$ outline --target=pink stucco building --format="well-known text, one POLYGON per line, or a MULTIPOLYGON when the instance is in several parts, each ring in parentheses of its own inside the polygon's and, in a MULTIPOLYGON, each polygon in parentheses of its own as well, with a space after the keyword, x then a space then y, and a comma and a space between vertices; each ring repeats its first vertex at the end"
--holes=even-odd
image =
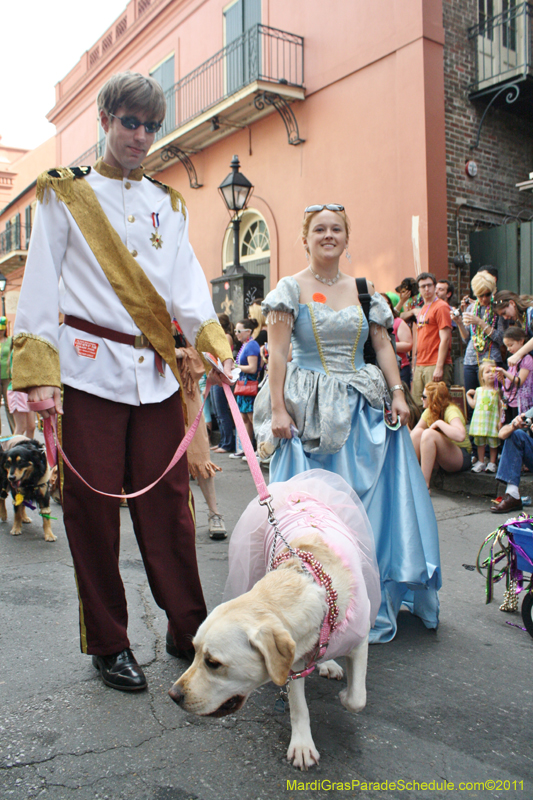
MULTIPOLYGON (((492 164, 499 142, 497 126, 503 112, 494 107, 487 119, 476 157, 481 161, 478 178, 465 174, 465 162, 473 156, 469 147, 485 106, 471 102, 477 43, 489 34, 470 34, 471 27, 489 16, 479 0, 466 0, 460 15, 452 0, 335 0, 230 0, 131 0, 121 15, 56 87, 56 104, 47 117, 56 125, 55 152, 48 165, 92 164, 103 146, 96 105, 97 91, 111 74, 128 69, 156 76, 167 93, 168 111, 164 126, 147 159, 146 169, 184 194, 191 214, 191 239, 209 280, 233 263, 233 236, 228 214, 217 191, 237 153, 242 171, 255 187, 240 227, 240 260, 250 271, 266 275, 265 290, 305 264, 299 233, 304 206, 318 202, 343 203, 352 221, 351 249, 353 274, 368 276, 383 291, 393 288, 401 278, 415 273, 412 218, 418 218, 420 269, 457 279, 453 256, 468 249, 468 237, 481 218, 476 212, 456 237, 457 197, 463 198, 462 212, 496 203, 482 157, 492 164)), ((532 168, 522 157, 503 170, 502 207, 519 191, 514 187, 532 168)), ((517 152, 532 153, 531 138, 520 121, 516 130, 517 152)), ((491 75, 488 89, 499 89, 509 75, 491 75)), ((522 205, 533 210, 530 196, 520 195, 522 205)), ((17 205, 27 206, 32 186, 17 205)), ((496 15, 503 0, 493 0, 492 13, 496 15)), ((502 220, 497 216, 487 218, 488 227, 502 220)), ((530 77, 531 64, 525 63, 524 77, 530 77)), ((0 232, 8 216, 1 212, 0 232)), ((8 213, 19 212, 12 200, 8 213)), ((6 256, 0 252, 0 270, 6 256)))

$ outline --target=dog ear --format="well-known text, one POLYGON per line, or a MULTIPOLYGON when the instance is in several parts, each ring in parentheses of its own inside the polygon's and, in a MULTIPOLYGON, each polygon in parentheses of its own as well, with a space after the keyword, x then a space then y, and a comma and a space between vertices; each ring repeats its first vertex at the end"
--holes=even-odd
POLYGON ((262 625, 259 629, 250 633, 249 638, 250 644, 258 650, 264 658, 267 671, 272 681, 280 687, 286 683, 295 655, 295 643, 289 633, 276 618, 274 623, 262 625))

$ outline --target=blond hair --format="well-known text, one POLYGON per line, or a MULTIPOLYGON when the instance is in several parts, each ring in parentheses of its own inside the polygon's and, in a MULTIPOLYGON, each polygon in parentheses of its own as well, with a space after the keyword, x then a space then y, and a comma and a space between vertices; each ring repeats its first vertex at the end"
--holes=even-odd
POLYGON ((266 319, 262 311, 261 304, 256 302, 249 305, 248 314, 249 318, 255 320, 259 326, 253 331, 252 335, 255 340, 261 331, 267 324, 266 319))
POLYGON ((478 379, 480 386, 483 386, 483 374, 486 367, 495 368, 497 366, 495 361, 488 358, 483 360, 479 365, 478 374, 478 379))
POLYGON ((496 291, 496 280, 491 274, 484 270, 481 270, 474 275, 471 281, 471 286, 476 297, 484 292, 490 291, 491 295, 496 291))
POLYGON ((122 73, 116 73, 103 86, 98 94, 97 100, 98 112, 104 111, 106 115, 114 114, 121 106, 131 112, 143 112, 149 120, 160 122, 164 119, 166 111, 166 100, 162 87, 153 77, 127 71, 122 73))

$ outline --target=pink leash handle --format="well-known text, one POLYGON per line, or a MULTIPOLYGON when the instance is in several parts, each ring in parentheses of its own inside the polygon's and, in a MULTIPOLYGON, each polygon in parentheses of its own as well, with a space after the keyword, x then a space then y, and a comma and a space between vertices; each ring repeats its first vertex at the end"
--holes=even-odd
MULTIPOLYGON (((178 447, 171 461, 161 476, 149 485, 138 491, 130 494, 112 494, 96 489, 88 483, 72 465, 61 447, 57 433, 57 418, 55 414, 44 420, 44 435, 48 461, 53 468, 57 462, 58 449, 64 462, 75 475, 91 490, 103 496, 121 499, 135 498, 144 494, 154 487, 178 462, 186 451, 194 436, 199 424, 208 395, 212 385, 208 378, 203 402, 197 416, 178 447)), ((233 394, 228 384, 223 384, 223 388, 254 480, 260 499, 264 500, 270 497, 268 489, 264 480, 249 437, 233 394)), ((28 407, 34 411, 41 411, 53 408, 56 404, 52 397, 41 401, 28 402, 28 407)))
MULTIPOLYGON (((72 465, 61 447, 57 433, 57 422, 56 415, 44 419, 44 434, 48 460, 50 465, 54 467, 57 462, 57 451, 58 449, 64 462, 69 468, 88 488, 102 496, 120 499, 134 498, 143 495, 155 486, 175 465, 181 458, 187 449, 197 429, 205 403, 205 399, 197 415, 197 416, 178 447, 171 461, 161 476, 149 485, 138 491, 125 495, 108 493, 97 489, 89 484, 72 465)), ((55 406, 54 400, 50 398, 42 401, 27 403, 30 410, 40 411, 49 409, 55 406)), ((206 399, 211 386, 207 386, 205 395, 206 399)))

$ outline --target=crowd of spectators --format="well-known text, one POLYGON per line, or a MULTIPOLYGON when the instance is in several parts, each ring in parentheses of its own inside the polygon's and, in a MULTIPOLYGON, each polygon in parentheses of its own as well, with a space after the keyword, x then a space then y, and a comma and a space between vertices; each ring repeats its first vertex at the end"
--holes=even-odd
MULTIPOLYGON (((440 467, 449 472, 466 471, 494 474, 506 484, 505 491, 490 509, 495 513, 505 513, 523 507, 518 488, 520 469, 533 469, 533 444, 530 440, 530 421, 523 416, 533 405, 533 297, 497 290, 498 270, 486 265, 473 276, 469 295, 457 299, 454 283, 428 272, 421 273, 417 278, 407 277, 393 290, 382 293, 392 312, 394 320, 392 331, 403 385, 410 411, 409 427, 413 444, 428 486, 434 469, 440 467)), ((248 316, 234 326, 226 314, 219 315, 237 363, 241 366, 243 383, 260 388, 268 370, 268 328, 261 308, 262 298, 249 306, 248 316)), ((211 389, 211 410, 220 433, 220 440, 211 447, 216 452, 245 459, 224 394, 219 386, 211 389)), ((236 398, 246 426, 251 432, 255 393, 236 398)))

